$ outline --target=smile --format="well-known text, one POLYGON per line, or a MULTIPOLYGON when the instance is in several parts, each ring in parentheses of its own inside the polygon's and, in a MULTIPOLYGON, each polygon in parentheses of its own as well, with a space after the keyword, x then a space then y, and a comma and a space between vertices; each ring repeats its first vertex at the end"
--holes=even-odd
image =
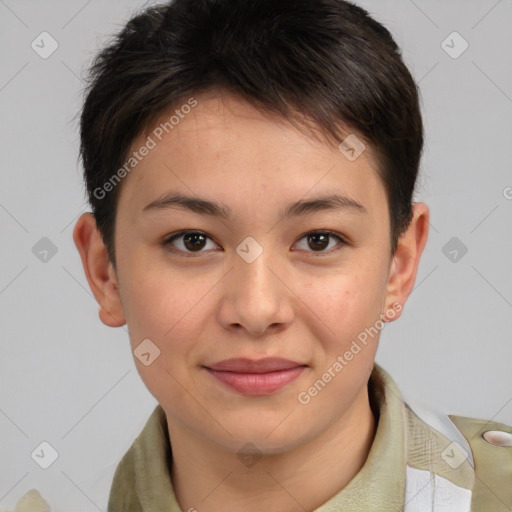
POLYGON ((208 373, 224 385, 237 392, 242 394, 255 396, 260 395, 267 395, 276 392, 297 379, 306 367, 306 365, 282 359, 272 358, 268 358, 260 361, 254 361, 246 359, 232 359, 223 361, 210 366, 204 366, 208 373))

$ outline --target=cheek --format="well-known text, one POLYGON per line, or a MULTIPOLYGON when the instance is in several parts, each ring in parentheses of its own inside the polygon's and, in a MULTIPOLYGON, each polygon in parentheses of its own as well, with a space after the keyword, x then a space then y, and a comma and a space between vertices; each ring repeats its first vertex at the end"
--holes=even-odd
POLYGON ((315 326, 314 332, 319 332, 318 338, 323 341, 325 351, 332 355, 333 352, 342 353, 362 333, 375 324, 380 317, 382 300, 382 280, 376 271, 367 270, 342 276, 334 277, 317 286, 310 286, 305 293, 307 299, 306 303, 309 308, 309 315, 315 326))
POLYGON ((201 299, 204 294, 204 287, 194 285, 192 281, 181 278, 164 276, 162 272, 153 271, 141 273, 132 272, 129 280, 124 281, 121 295, 128 325, 130 342, 136 366, 140 376, 148 389, 158 401, 172 400, 177 404, 182 398, 183 390, 179 383, 187 381, 190 361, 195 349, 195 340, 199 339, 202 326, 201 322, 208 317, 204 311, 207 301, 201 299))
POLYGON ((191 329, 191 323, 197 316, 205 291, 205 282, 196 276, 171 272, 169 268, 161 267, 154 265, 125 261, 126 270, 120 279, 122 286, 120 291, 124 310, 131 335, 136 338, 153 338, 166 342, 186 326, 191 329))
POLYGON ((370 279, 368 275, 364 276, 353 274, 330 279, 320 286, 311 288, 309 292, 309 300, 322 314, 335 319, 350 323, 358 318, 364 317, 373 313, 379 301, 380 294, 379 289, 380 284, 376 280, 370 279))
POLYGON ((160 348, 160 361, 165 367, 174 369, 186 360, 197 348, 196 340, 201 338, 202 323, 206 315, 199 307, 194 307, 187 302, 185 305, 179 301, 170 300, 152 304, 150 308, 143 309, 143 305, 134 305, 135 308, 140 307, 135 316, 130 319, 130 339, 133 350, 144 339, 150 339, 160 348))

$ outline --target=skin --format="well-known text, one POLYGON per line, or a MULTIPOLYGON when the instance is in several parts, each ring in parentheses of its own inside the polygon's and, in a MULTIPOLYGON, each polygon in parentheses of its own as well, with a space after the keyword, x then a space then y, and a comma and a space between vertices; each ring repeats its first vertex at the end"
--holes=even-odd
MULTIPOLYGON (((413 203, 414 216, 395 253, 391 253, 387 199, 370 146, 352 162, 333 144, 307 134, 275 115, 264 113, 232 95, 212 92, 195 96, 198 104, 138 165, 123 181, 116 216, 116 270, 109 259, 91 213, 82 214, 75 227, 74 237, 91 290, 98 301, 100 320, 112 327, 128 324, 132 351, 145 339, 150 339, 162 352, 149 367, 133 357, 144 384, 165 410, 173 450, 172 481, 181 510, 219 511, 250 511, 291 512, 315 509, 347 485, 366 461, 377 427, 369 403, 367 384, 373 365, 379 336, 375 336, 306 406, 296 399, 329 369, 365 328, 372 326, 396 304, 404 305, 413 288, 421 255, 428 236, 429 210, 425 203, 413 203), (231 357, 263 358, 271 356, 282 357, 308 365, 295 381, 267 396, 246 396, 229 389, 201 367, 231 357), (170 191, 195 195, 223 203, 233 211, 229 221, 175 207, 143 211, 144 207, 170 191), (364 205, 366 213, 353 208, 319 211, 279 220, 280 211, 290 203, 332 193, 344 194, 364 205), (182 237, 164 247, 163 240, 183 229, 198 229, 209 236, 196 253, 182 237), (235 250, 248 235, 256 240, 264 252, 249 264, 235 250), (348 242, 344 244, 332 236, 323 250, 310 243, 305 235, 317 230, 332 230, 348 242), (255 445, 262 457, 249 468, 237 456, 246 442, 255 445)), ((132 149, 139 148, 146 140, 146 133, 133 142, 132 149)), ((154 124, 167 120, 173 108, 154 124)), ((391 322, 402 314, 395 310, 391 322)))

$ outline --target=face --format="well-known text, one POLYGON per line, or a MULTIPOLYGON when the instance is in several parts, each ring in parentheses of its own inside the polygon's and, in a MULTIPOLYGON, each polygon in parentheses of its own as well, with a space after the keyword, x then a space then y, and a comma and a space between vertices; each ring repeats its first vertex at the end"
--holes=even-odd
MULTIPOLYGON (((168 424, 185 428, 234 452, 249 440, 265 453, 277 453, 318 437, 336 422, 345 422, 365 400, 366 384, 373 365, 383 313, 392 308, 387 286, 392 264, 387 199, 369 147, 353 162, 338 147, 310 136, 277 117, 264 114, 234 96, 208 94, 194 96, 198 103, 160 141, 153 130, 139 137, 131 146, 134 151, 146 144, 148 133, 156 144, 123 181, 118 206, 115 237, 118 290, 133 352, 143 342, 149 365, 134 358, 142 380, 167 413, 168 424), (217 363, 233 358, 249 359, 282 358, 292 362, 271 376, 269 366, 258 378, 244 367, 238 374, 211 371, 217 363), (203 203, 172 200, 177 194, 200 199, 203 203), (313 202, 337 194, 338 202, 313 202)), ((152 129, 169 119, 174 110, 164 113, 152 129)))

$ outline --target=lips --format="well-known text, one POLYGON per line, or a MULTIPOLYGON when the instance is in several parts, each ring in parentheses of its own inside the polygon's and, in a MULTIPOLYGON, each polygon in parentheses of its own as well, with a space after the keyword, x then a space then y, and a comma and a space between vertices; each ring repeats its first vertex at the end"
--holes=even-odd
POLYGON ((213 370, 222 371, 229 371, 239 373, 266 373, 284 370, 300 366, 306 366, 301 363, 281 358, 266 358, 258 360, 253 360, 246 358, 232 358, 209 365, 206 367, 213 370))
POLYGON ((224 386, 241 394, 257 396, 271 394, 286 386, 299 377, 307 365, 281 358, 267 358, 258 360, 254 360, 243 358, 235 358, 218 362, 204 367, 208 373, 224 386))

